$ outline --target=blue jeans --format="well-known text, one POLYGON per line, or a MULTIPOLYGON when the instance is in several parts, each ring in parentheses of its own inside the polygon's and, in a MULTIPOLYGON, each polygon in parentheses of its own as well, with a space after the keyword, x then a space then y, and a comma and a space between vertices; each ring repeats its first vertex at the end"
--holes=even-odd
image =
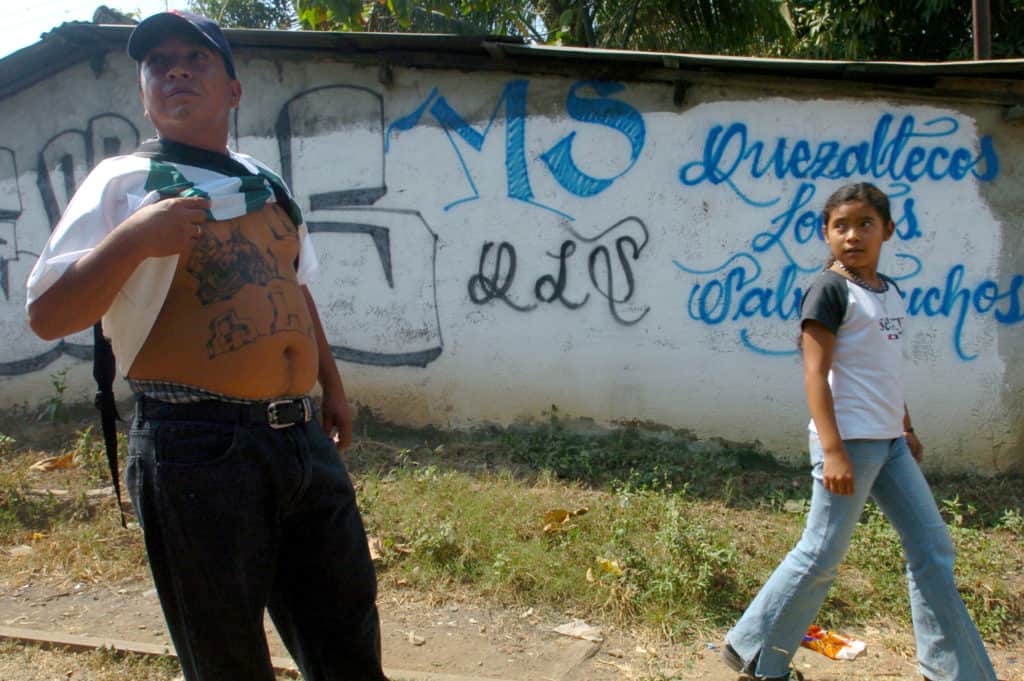
POLYGON ((766 677, 785 676, 804 634, 817 614, 834 579, 869 494, 899 534, 907 562, 907 574, 920 673, 933 681, 996 681, 996 675, 978 633, 958 593, 953 576, 954 546, 926 481, 903 438, 892 440, 848 440, 844 442, 854 468, 855 495, 835 495, 826 490, 822 482, 823 450, 815 433, 810 434, 810 456, 813 469, 813 493, 805 530, 796 547, 782 561, 725 639, 748 664, 756 659, 755 674, 766 677))
POLYGON ((263 625, 265 608, 307 681, 387 681, 382 673, 375 575, 352 484, 335 446, 316 419, 277 430, 266 424, 199 420, 193 404, 188 412, 177 405, 147 402, 148 418, 137 408, 130 433, 126 480, 144 535, 150 566, 168 626, 186 681, 273 681, 274 677, 263 625))

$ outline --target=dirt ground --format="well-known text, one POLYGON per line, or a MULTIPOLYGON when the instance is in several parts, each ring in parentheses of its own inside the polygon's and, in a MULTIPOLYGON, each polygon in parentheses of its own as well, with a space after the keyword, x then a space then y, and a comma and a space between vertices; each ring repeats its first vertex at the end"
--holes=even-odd
MULTIPOLYGON (((719 662, 720 635, 678 646, 643 639, 599 622, 588 623, 600 629, 600 643, 558 634, 553 629, 573 619, 568 616, 526 608, 516 611, 492 607, 461 595, 427 595, 400 587, 384 587, 380 596, 385 665, 394 679, 434 679, 438 681, 493 679, 512 681, 605 681, 646 678, 703 679, 709 681, 732 681, 736 676, 719 662)), ((0 585, 0 626, 6 629, 84 635, 109 640, 132 641, 171 648, 156 597, 148 578, 115 585, 25 583, 0 585)), ((917 679, 906 636, 870 630, 854 633, 868 641, 868 650, 853 662, 837 662, 803 649, 794 662, 810 681, 865 681, 869 679, 917 679)), ((75 652, 50 652, 51 670, 35 659, 32 669, 26 669, 23 662, 0 655, 0 680, 21 681, 74 679, 75 652)), ((1001 680, 1024 681, 1024 649, 1019 646, 991 650, 1001 680)), ((268 624, 273 656, 288 656, 282 645, 268 624)))

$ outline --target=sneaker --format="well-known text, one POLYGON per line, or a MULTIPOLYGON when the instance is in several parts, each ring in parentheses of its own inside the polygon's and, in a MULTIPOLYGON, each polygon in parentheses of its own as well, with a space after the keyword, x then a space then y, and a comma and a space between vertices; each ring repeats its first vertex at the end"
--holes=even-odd
POLYGON ((739 674, 738 681, 805 681, 802 673, 795 669, 790 669, 787 675, 779 677, 769 677, 757 676, 744 670, 747 666, 743 659, 729 643, 726 643, 722 652, 722 658, 724 663, 731 669, 739 674))
POLYGON ((722 657, 724 664, 735 672, 742 673, 745 665, 744 661, 730 644, 726 643, 722 651, 722 657))

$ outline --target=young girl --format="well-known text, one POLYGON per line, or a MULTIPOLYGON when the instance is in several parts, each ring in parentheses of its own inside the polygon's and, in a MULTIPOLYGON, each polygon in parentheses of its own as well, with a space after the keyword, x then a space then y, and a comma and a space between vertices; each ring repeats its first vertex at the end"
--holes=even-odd
POLYGON ((723 660, 745 679, 799 681, 804 677, 789 665, 832 583, 869 494, 900 534, 906 558, 912 615, 920 671, 928 681, 995 681, 996 677, 981 640, 955 586, 953 573, 954 547, 919 466, 923 453, 904 403, 902 361, 905 305, 893 281, 877 272, 881 247, 895 233, 887 195, 869 183, 843 186, 828 199, 823 210, 824 236, 833 257, 804 295, 801 313, 801 342, 805 388, 810 411, 810 456, 813 469, 813 493, 805 529, 800 541, 777 568, 726 638, 723 660))

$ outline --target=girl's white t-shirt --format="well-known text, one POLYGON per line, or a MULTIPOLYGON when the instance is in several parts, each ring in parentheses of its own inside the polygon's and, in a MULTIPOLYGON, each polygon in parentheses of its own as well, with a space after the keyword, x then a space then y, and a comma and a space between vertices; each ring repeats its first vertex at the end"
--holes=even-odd
MULTIPOLYGON (((830 270, 825 270, 818 276, 805 293, 801 308, 801 326, 808 320, 818 321, 836 335, 832 365, 828 378, 841 439, 891 439, 902 436, 904 411, 903 338, 905 331, 906 310, 904 302, 894 282, 886 277, 882 277, 887 287, 884 293, 875 293, 830 270)), ((811 431, 817 432, 813 419, 808 426, 811 431)))

